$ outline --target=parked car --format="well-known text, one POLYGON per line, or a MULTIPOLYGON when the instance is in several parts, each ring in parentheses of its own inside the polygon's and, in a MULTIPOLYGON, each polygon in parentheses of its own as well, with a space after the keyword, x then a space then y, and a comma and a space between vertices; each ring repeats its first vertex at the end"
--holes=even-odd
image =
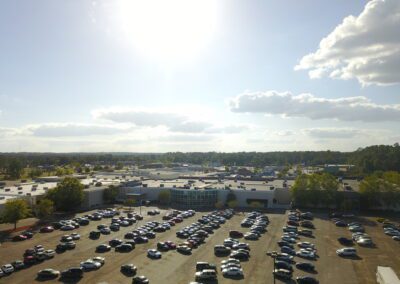
POLYGON ((318 280, 311 276, 300 276, 302 277, 297 277, 296 280, 298 284, 318 284, 319 282, 318 280))
POLYGON ((136 276, 132 279, 132 283, 135 284, 148 284, 149 282, 149 281, 146 276, 140 275, 142 276, 136 276))
POLYGON ((110 246, 106 244, 100 244, 100 245, 96 247, 96 252, 107 252, 111 250, 111 246, 110 246))
POLYGON ((115 247, 115 251, 118 252, 129 252, 133 250, 133 246, 132 245, 127 243, 123 243, 123 244, 118 245, 115 247))
POLYGON ((153 249, 149 249, 148 251, 147 249, 147 256, 151 258, 155 258, 158 259, 162 257, 161 251, 160 253, 158 250, 153 249))
POLYGON ((54 231, 54 228, 51 226, 44 226, 46 227, 42 227, 40 230, 41 233, 49 233, 54 231))
POLYGON ((25 266, 24 262, 19 260, 16 260, 11 263, 11 264, 14 268, 16 270, 20 270, 24 268, 25 268, 25 266))
POLYGON ((101 267, 101 264, 98 262, 97 262, 90 260, 86 260, 88 261, 81 262, 80 265, 84 270, 92 270, 97 269, 101 267))
POLYGON ((241 232, 232 230, 232 231, 229 232, 229 236, 232 238, 241 238, 243 237, 243 233, 241 232))
POLYGON ((64 278, 81 278, 83 275, 83 268, 79 267, 73 267, 71 268, 70 268, 61 272, 61 277, 64 278))
POLYGON ((296 263, 296 268, 307 271, 314 271, 315 267, 312 263, 306 262, 300 262, 296 263))
POLYGON ((274 273, 275 277, 280 278, 287 280, 291 279, 292 277, 292 272, 288 270, 284 269, 275 269, 273 272, 273 275, 274 273))
POLYGON ((10 274, 14 272, 15 271, 14 267, 10 264, 6 264, 2 266, 1 269, 5 274, 10 274))
POLYGON ((345 248, 338 249, 336 252, 339 256, 356 256, 357 254, 356 249, 354 248, 349 247, 345 247, 345 248))
POLYGON ((217 269, 216 265, 211 263, 205 262, 197 262, 196 265, 196 271, 208 270, 212 270, 216 271, 217 269))
POLYGON ((60 274, 61 273, 57 270, 52 269, 48 268, 46 269, 40 270, 37 274, 37 278, 40 279, 52 279, 57 278, 60 274))
POLYGON ((132 264, 125 264, 121 266, 120 271, 123 273, 131 275, 135 275, 137 272, 137 267, 132 264))
POLYGON ((243 270, 239 267, 228 267, 230 268, 223 269, 222 272, 223 276, 228 277, 243 277, 243 270))
POLYGON ((208 281, 217 279, 217 274, 215 270, 209 269, 204 269, 204 270, 196 272, 195 275, 196 282, 198 280, 203 280, 208 281))

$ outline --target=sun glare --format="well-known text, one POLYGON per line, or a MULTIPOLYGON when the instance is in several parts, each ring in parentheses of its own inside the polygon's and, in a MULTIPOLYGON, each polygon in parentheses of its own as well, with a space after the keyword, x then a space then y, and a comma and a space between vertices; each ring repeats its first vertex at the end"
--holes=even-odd
POLYGON ((215 0, 200 0, 202 1, 186 0, 122 0, 118 2, 118 20, 126 38, 135 48, 145 55, 158 60, 167 61, 193 58, 201 52, 210 42, 215 32, 217 23, 217 6, 215 0))

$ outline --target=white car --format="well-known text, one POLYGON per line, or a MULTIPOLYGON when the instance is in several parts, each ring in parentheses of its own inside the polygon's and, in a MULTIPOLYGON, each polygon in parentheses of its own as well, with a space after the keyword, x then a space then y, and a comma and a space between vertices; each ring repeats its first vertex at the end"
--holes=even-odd
POLYGON ((235 244, 231 247, 234 249, 241 249, 250 250, 249 244, 245 243, 237 243, 239 244, 235 244))
POLYGON ((45 254, 47 258, 53 258, 55 255, 55 251, 50 249, 49 250, 45 250, 44 253, 45 254))
POLYGON ((84 262, 79 263, 81 264, 79 265, 83 268, 88 270, 93 269, 97 269, 101 267, 101 263, 90 260, 88 260, 84 262))
POLYGON ((148 257, 155 258, 161 258, 162 256, 161 252, 160 252, 157 250, 153 249, 149 249, 147 252, 148 257))
POLYGON ((296 253, 297 256, 310 259, 315 259, 316 257, 315 253, 308 250, 306 250, 302 249, 297 252, 296 253))
POLYGON ((392 239, 396 241, 400 241, 400 236, 393 236, 392 239))
POLYGON ((70 235, 73 240, 79 240, 80 239, 80 235, 77 233, 73 233, 70 235))
POLYGON ((373 243, 371 239, 365 238, 361 238, 357 240, 357 244, 364 246, 369 246, 373 245, 373 243))
POLYGON ((225 265, 231 263, 239 264, 240 266, 240 260, 232 258, 227 258, 229 259, 223 260, 221 261, 221 265, 225 265))
POLYGON ((241 267, 240 263, 226 263, 228 264, 221 265, 221 270, 227 269, 232 267, 236 267, 241 268, 241 267))
POLYGON ((230 267, 222 270, 222 274, 225 276, 243 276, 243 270, 241 268, 237 267, 230 267))
POLYGON ((5 274, 9 274, 13 272, 14 272, 14 267, 10 264, 6 264, 2 266, 1 269, 5 274))
POLYGON ((89 261, 97 262, 101 264, 102 265, 104 265, 105 261, 105 257, 97 256, 95 257, 94 257, 88 260, 89 261))
POLYGON ((349 247, 347 247, 345 248, 339 249, 335 252, 340 256, 355 256, 357 254, 356 249, 349 247))

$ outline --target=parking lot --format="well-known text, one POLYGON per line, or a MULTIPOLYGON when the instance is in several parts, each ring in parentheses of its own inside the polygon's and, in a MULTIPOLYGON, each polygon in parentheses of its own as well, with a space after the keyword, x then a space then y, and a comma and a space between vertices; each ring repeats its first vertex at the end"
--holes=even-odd
MULTIPOLYGON (((80 262, 97 255, 106 257, 104 266, 96 270, 85 273, 79 283, 131 283, 131 279, 120 272, 120 266, 127 263, 133 263, 138 269, 138 275, 144 275, 148 277, 151 283, 188 283, 194 280, 196 262, 203 261, 217 264, 219 270, 220 262, 228 257, 218 257, 214 255, 214 246, 222 243, 229 235, 229 230, 248 231, 239 225, 246 215, 238 212, 229 220, 206 239, 206 243, 193 250, 191 255, 183 255, 173 250, 162 253, 162 259, 154 260, 147 257, 147 249, 156 248, 157 242, 169 240, 178 243, 184 241, 176 237, 176 232, 186 226, 194 222, 208 212, 198 212, 165 232, 157 234, 155 239, 149 239, 149 243, 137 244, 133 251, 126 253, 120 253, 113 250, 105 253, 95 253, 96 246, 115 238, 124 239, 125 234, 141 224, 151 220, 161 221, 162 217, 167 211, 161 210, 161 215, 149 216, 145 213, 153 208, 146 208, 142 211, 145 219, 129 227, 121 227, 120 231, 105 235, 96 240, 88 239, 89 232, 96 229, 98 224, 110 224, 110 219, 104 219, 100 221, 91 221, 88 226, 83 226, 71 232, 65 232, 58 230, 51 233, 38 233, 30 240, 19 242, 4 242, 0 248, 1 265, 17 259, 22 260, 22 256, 25 250, 39 244, 43 245, 47 249, 55 249, 62 235, 77 231, 82 237, 77 242, 76 248, 57 255, 53 258, 0 279, 0 283, 33 283, 39 270, 46 268, 52 268, 61 271, 74 266, 79 266, 80 262)), ((377 264, 390 266, 400 275, 400 260, 398 256, 400 249, 400 244, 383 234, 381 226, 374 222, 363 219, 367 233, 370 234, 376 244, 376 248, 363 248, 356 245, 359 258, 347 259, 336 256, 336 249, 343 247, 337 242, 337 238, 343 236, 350 237, 351 233, 345 228, 336 227, 328 218, 326 214, 315 214, 314 222, 315 226, 314 238, 301 237, 299 241, 307 241, 315 243, 319 257, 314 261, 317 273, 313 275, 322 283, 376 283, 375 274, 377 264)), ((270 221, 267 232, 258 241, 242 240, 251 246, 250 259, 241 263, 245 278, 237 280, 225 278, 218 271, 218 283, 273 283, 272 271, 273 267, 273 259, 266 255, 267 251, 279 250, 277 242, 282 234, 282 227, 286 224, 287 214, 277 213, 267 213, 270 221)), ((294 268, 293 278, 308 274, 294 268)), ((45 281, 54 284, 60 280, 45 281)), ((296 262, 301 259, 295 256, 296 262)))

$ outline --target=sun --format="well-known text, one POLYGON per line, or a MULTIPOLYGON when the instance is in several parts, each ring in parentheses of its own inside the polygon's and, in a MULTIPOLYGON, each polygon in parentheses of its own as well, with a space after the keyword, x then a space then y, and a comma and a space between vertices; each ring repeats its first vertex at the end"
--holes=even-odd
POLYGON ((157 60, 170 61, 190 59, 196 56, 207 47, 215 34, 217 26, 217 1, 213 0, 121 0, 117 2, 117 18, 125 38, 142 54, 157 60))

